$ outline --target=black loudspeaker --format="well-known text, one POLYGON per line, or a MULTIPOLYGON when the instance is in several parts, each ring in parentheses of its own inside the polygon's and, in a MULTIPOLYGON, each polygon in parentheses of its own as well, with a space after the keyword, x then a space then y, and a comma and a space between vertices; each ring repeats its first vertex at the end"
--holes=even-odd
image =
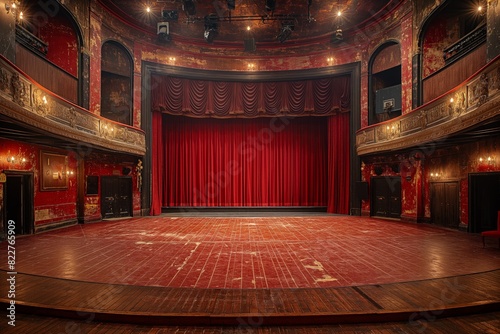
POLYGON ((131 170, 131 168, 127 167, 123 167, 122 172, 122 174, 126 176, 130 174, 131 170))
POLYGON ((356 194, 360 200, 365 200, 369 199, 369 191, 368 182, 358 181, 355 185, 356 194))
POLYGON ((254 52, 256 51, 256 47, 255 40, 254 38, 244 39, 244 48, 245 52, 254 52))

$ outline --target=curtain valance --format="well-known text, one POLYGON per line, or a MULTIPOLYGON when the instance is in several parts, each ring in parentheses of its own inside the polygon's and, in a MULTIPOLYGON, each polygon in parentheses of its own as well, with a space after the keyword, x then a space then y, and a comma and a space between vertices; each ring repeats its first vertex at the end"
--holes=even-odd
POLYGON ((291 115, 296 116, 327 116, 350 111, 350 76, 344 76, 328 77, 319 79, 267 82, 250 82, 197 80, 161 75, 153 75, 151 79, 152 95, 152 110, 173 115, 183 115, 195 117, 217 117, 221 118, 242 117, 277 116, 291 115))

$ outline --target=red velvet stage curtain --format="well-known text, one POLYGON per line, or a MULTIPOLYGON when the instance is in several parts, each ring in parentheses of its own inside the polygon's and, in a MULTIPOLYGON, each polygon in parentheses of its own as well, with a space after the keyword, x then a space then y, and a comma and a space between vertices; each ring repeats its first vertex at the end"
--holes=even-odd
POLYGON ((163 125, 165 164, 162 170, 164 179, 163 206, 169 207, 260 206, 327 206, 328 168, 328 136, 327 131, 329 124, 324 117, 229 119, 200 119, 181 116, 164 116, 163 125))
POLYGON ((152 92, 152 109, 173 115, 182 115, 196 117, 213 117, 224 118, 270 116, 283 115, 304 116, 327 116, 350 111, 350 77, 346 76, 322 78, 318 79, 277 82, 224 82, 188 79, 168 76, 153 76, 152 80, 155 88, 152 92))
POLYGON ((163 182, 163 176, 165 172, 164 167, 164 162, 163 129, 162 121, 163 115, 159 112, 152 112, 152 132, 151 130, 152 139, 151 158, 152 156, 151 181, 152 195, 151 202, 150 215, 161 215, 163 192, 162 186, 163 182))
POLYGON ((344 113, 334 116, 330 116, 328 120, 328 203, 327 212, 332 213, 345 214, 349 214, 350 182, 350 138, 349 134, 350 122, 350 117, 349 113, 344 113))

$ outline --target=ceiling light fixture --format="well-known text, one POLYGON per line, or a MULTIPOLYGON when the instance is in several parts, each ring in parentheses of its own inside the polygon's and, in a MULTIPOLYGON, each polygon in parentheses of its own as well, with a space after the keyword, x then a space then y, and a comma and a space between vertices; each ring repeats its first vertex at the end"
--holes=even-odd
POLYGON ((158 41, 163 42, 170 42, 171 40, 171 38, 169 28, 169 22, 158 22, 157 25, 157 35, 158 41))
POLYGON ((268 11, 274 11, 275 9, 276 1, 274 0, 266 0, 265 5, 265 9, 268 11))
POLYGON ((294 23, 290 21, 286 21, 282 22, 282 27, 280 32, 277 37, 277 40, 281 43, 283 43, 290 38, 291 35, 293 30, 294 30, 294 23))
POLYGON ((342 26, 343 12, 339 9, 337 12, 336 18, 337 22, 337 27, 333 35, 332 36, 331 42, 333 43, 337 43, 343 40, 343 33, 342 26))
POLYGON ((162 10, 162 18, 166 21, 178 21, 178 11, 176 10, 162 10))
POLYGON ((18 5, 18 1, 8 1, 6 2, 5 3, 5 9, 7 14, 11 13, 11 12, 15 13, 15 9, 16 11, 18 5))
POLYGON ((182 3, 183 3, 182 6, 183 10, 190 16, 194 16, 196 13, 196 8, 195 4, 193 0, 183 0, 182 3))
POLYGON ((218 16, 215 14, 210 14, 206 16, 205 15, 204 21, 205 19, 205 24, 204 39, 209 43, 213 43, 214 40, 218 33, 218 16))

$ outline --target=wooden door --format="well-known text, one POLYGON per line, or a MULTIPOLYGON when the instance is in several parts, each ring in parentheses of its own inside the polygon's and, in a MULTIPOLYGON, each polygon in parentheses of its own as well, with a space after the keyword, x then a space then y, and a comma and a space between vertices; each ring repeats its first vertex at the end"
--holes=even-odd
POLYGON ((371 189, 372 193, 371 202, 371 215, 374 216, 396 218, 400 218, 401 214, 401 177, 373 177, 371 180, 371 189))
POLYGON ((459 193, 458 182, 433 182, 431 185, 430 197, 431 195, 431 219, 432 223, 440 226, 454 228, 459 228, 459 208, 458 204, 459 193))
POLYGON ((101 179, 101 213, 103 218, 114 218, 132 216, 132 177, 104 176, 101 179))
POLYGON ((34 195, 33 186, 33 175, 30 173, 14 172, 6 171, 7 179, 4 188, 4 215, 3 219, 4 225, 4 231, 7 231, 6 226, 10 220, 15 227, 14 231, 17 235, 30 234, 34 232, 34 203, 33 199, 34 195))
POLYGON ((500 173, 496 172, 488 172, 484 173, 469 174, 469 222, 468 231, 474 233, 479 233, 483 231, 492 230, 496 229, 497 225, 497 212, 500 211, 500 173))

